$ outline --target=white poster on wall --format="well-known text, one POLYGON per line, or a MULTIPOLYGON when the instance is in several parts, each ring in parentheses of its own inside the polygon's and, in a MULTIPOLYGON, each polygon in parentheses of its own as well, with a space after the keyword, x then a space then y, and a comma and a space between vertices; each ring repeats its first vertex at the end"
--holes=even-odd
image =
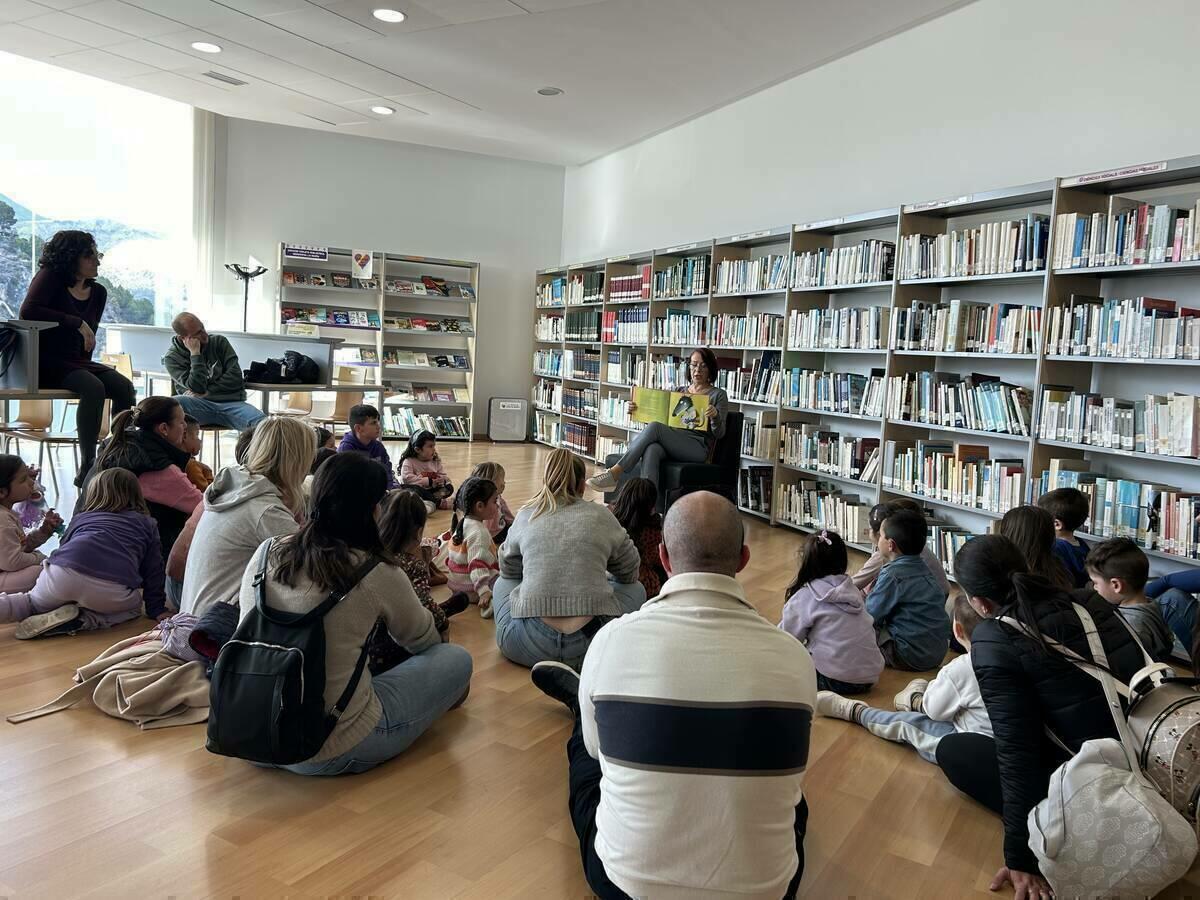
POLYGON ((370 279, 373 275, 373 256, 370 251, 358 250, 352 250, 352 276, 358 279, 370 279))

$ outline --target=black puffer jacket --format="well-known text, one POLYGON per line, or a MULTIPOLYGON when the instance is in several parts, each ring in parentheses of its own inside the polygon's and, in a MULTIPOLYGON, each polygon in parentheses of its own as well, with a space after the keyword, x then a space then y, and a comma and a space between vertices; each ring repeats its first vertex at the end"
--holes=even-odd
MULTIPOLYGON (((994 732, 1004 806, 1005 862, 1010 868, 1038 872, 1036 859, 1028 846, 1027 816, 1032 808, 1047 796, 1050 774, 1066 757, 1044 734, 1047 727, 1074 752, 1089 739, 1117 736, 1100 683, 1054 651, 1044 652, 1033 639, 994 619, 986 619, 977 626, 971 640, 971 659, 994 732)), ((1039 579, 1021 578, 1020 587, 1032 601, 1039 630, 1090 660, 1088 642, 1070 602, 1072 598, 1087 609, 1097 626, 1113 675, 1125 683, 1145 664, 1143 656, 1113 606, 1088 589, 1067 596, 1039 579)), ((1013 605, 995 614, 1020 619, 1013 605)))

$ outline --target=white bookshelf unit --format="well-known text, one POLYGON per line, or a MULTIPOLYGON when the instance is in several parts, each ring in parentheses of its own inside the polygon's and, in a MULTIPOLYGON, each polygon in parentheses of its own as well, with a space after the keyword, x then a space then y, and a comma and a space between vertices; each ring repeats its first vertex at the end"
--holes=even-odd
POLYGON ((797 531, 836 526, 850 544, 867 553, 866 514, 879 499, 911 496, 933 513, 930 543, 946 566, 967 536, 987 532, 1009 507, 1036 500, 1051 469, 1098 498, 1096 540, 1126 533, 1146 549, 1154 572, 1200 565, 1200 519, 1182 529, 1200 491, 1200 406, 1170 395, 1200 394, 1200 315, 1200 156, 1072 177, 686 244, 539 271, 536 350, 547 366, 535 373, 535 435, 544 444, 570 447, 599 462, 630 437, 622 406, 633 384, 670 389, 687 379, 679 364, 690 348, 708 345, 719 358, 721 385, 745 416, 741 468, 758 480, 759 490, 738 495, 742 512, 797 531), (1072 302, 1095 303, 1104 335, 1137 325, 1129 310, 1139 297, 1170 298, 1155 314, 1143 312, 1152 337, 1127 356, 1097 355, 1096 343, 1050 349, 1051 320, 1072 302), (564 337, 541 322, 594 306, 569 304, 571 278, 584 274, 603 279, 601 334, 564 337), (1090 433, 1044 435, 1043 395, 1047 386, 1074 389, 1079 407, 1096 407, 1090 433), (1123 445, 1103 403, 1125 413, 1148 399, 1165 416, 1152 453, 1127 431, 1123 445), (1112 258, 1121 214, 1126 233, 1137 225, 1144 261, 1112 258), (562 395, 598 387, 598 410, 563 411, 562 395), (1173 514, 1175 531, 1146 534, 1150 509, 1162 520, 1173 514), (598 351, 601 363, 597 382, 577 360, 598 351), (868 458, 872 446, 878 451, 865 479, 853 464, 868 458), (781 371, 767 391, 763 370, 781 371), (1113 311, 1126 299, 1121 327, 1113 311))
POLYGON ((406 440, 413 427, 430 429, 442 440, 472 440, 479 263, 379 251, 371 251, 371 276, 362 279, 352 276, 352 249, 280 243, 278 250, 277 322, 280 333, 307 333, 339 338, 338 371, 355 377, 334 380, 351 387, 362 379, 364 399, 380 407, 384 422, 384 440, 406 440))

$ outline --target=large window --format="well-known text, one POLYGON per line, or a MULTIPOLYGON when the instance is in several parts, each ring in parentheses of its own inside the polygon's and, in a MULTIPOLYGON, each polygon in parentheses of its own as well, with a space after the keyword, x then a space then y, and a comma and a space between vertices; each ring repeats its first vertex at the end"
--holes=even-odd
POLYGON ((42 243, 61 228, 91 231, 104 255, 99 275, 109 292, 105 321, 163 325, 188 304, 188 286, 194 263, 192 232, 193 114, 190 106, 0 51, 0 187, 0 316, 15 318, 35 269, 42 243))

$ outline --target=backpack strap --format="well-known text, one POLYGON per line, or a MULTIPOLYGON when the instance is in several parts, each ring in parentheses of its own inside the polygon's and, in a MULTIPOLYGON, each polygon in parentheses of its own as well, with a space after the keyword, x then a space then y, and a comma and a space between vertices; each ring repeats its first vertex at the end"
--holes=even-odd
MULTIPOLYGON (((327 733, 331 733, 347 707, 357 688, 366 665, 369 653, 369 640, 364 639, 362 648, 351 677, 337 702, 326 717, 327 733)), ((318 609, 329 607, 321 615, 323 616, 361 583, 375 568, 381 561, 378 556, 372 556, 358 569, 349 587, 341 592, 331 592, 330 596, 318 609)))

